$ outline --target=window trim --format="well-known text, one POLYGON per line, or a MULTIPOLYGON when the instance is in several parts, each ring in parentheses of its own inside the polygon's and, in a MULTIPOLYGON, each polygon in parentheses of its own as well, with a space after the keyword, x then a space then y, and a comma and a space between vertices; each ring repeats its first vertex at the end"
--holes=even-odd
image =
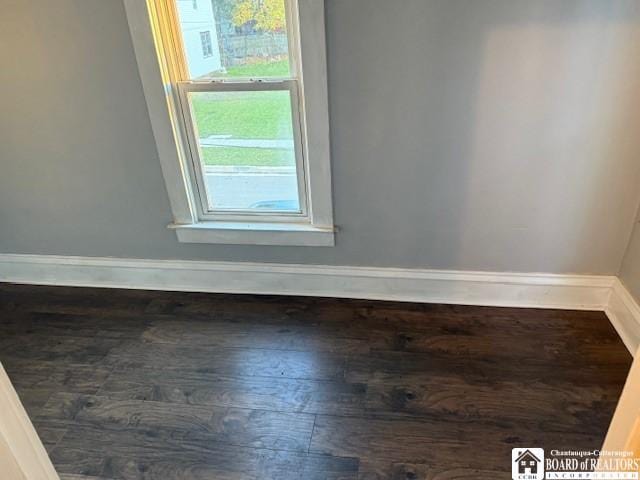
POLYGON ((145 97, 173 215, 173 222, 168 227, 174 229, 180 242, 270 245, 294 245, 327 246, 334 245, 334 231, 331 186, 330 147, 324 13, 324 0, 286 0, 290 18, 290 41, 299 42, 301 55, 297 60, 293 55, 293 62, 299 61, 302 68, 292 65, 298 71, 299 101, 305 114, 300 119, 307 174, 304 183, 307 193, 307 217, 299 223, 285 222, 274 216, 273 221, 260 222, 211 220, 200 220, 197 194, 194 190, 193 172, 189 166, 190 158, 186 133, 181 126, 179 100, 175 81, 170 76, 170 72, 183 67, 172 54, 182 48, 180 40, 161 34, 168 22, 175 22, 177 17, 175 7, 163 11, 157 8, 159 0, 124 0, 125 7, 145 97))

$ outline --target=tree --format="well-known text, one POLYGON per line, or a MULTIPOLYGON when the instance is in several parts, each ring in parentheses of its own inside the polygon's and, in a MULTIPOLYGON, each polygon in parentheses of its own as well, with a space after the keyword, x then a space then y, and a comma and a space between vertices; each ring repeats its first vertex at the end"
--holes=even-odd
POLYGON ((237 3, 236 0, 211 0, 213 8, 217 21, 221 22, 225 21, 230 21, 232 18, 234 9, 237 3))
POLYGON ((236 27, 240 27, 252 23, 254 28, 267 32, 278 32, 284 30, 286 23, 286 12, 283 0, 238 0, 235 5, 232 16, 233 22, 236 27))

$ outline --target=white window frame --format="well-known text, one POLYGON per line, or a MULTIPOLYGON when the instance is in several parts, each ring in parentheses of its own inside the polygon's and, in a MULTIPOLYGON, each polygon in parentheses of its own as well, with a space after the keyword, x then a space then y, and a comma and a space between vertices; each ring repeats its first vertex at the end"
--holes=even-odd
MULTIPOLYGON (((189 128, 184 128, 184 94, 196 84, 178 81, 173 72, 180 72, 186 66, 175 56, 180 50, 179 40, 166 35, 168 22, 176 22, 176 9, 159 9, 158 4, 167 0, 124 0, 127 16, 154 135, 172 210, 173 222, 168 227, 175 230, 179 241, 190 243, 329 246, 334 245, 334 229, 331 189, 330 149, 324 12, 324 0, 287 0, 290 52, 295 51, 297 55, 290 55, 292 66, 298 73, 298 90, 292 93, 292 107, 298 110, 300 127, 296 129, 300 137, 296 142, 304 153, 295 157, 304 162, 304 168, 298 170, 302 214, 293 215, 276 212, 253 215, 205 215, 195 179, 196 171, 191 162, 189 128)), ((287 80, 277 79, 272 82, 282 88, 287 80)))

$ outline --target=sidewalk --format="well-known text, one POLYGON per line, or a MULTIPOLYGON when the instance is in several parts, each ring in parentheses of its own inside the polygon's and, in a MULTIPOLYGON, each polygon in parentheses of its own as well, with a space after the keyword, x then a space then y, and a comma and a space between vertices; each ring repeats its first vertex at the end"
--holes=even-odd
POLYGON ((230 136, 219 135, 215 135, 205 138, 200 138, 199 141, 201 147, 229 147, 252 148, 275 149, 290 150, 294 150, 294 143, 293 139, 238 139, 230 138, 230 136))
POLYGON ((204 166, 204 173, 207 175, 259 175, 263 176, 282 175, 295 175, 296 171, 295 166, 273 166, 275 167, 267 166, 208 166, 204 166))

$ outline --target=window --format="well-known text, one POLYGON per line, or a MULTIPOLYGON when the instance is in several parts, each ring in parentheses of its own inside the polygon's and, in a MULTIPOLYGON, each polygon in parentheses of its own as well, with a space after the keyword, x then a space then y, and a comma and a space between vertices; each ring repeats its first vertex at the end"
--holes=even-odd
POLYGON ((205 58, 211 57, 213 54, 213 50, 211 38, 211 31, 200 32, 200 34, 203 56, 205 58))
POLYGON ((184 242, 333 246, 334 231, 332 214, 324 25, 324 0, 213 0, 203 3, 197 13, 181 8, 182 0, 148 0, 146 6, 137 0, 124 0, 174 218, 173 227, 184 242), (194 43, 203 52, 200 56, 193 54, 194 43))

